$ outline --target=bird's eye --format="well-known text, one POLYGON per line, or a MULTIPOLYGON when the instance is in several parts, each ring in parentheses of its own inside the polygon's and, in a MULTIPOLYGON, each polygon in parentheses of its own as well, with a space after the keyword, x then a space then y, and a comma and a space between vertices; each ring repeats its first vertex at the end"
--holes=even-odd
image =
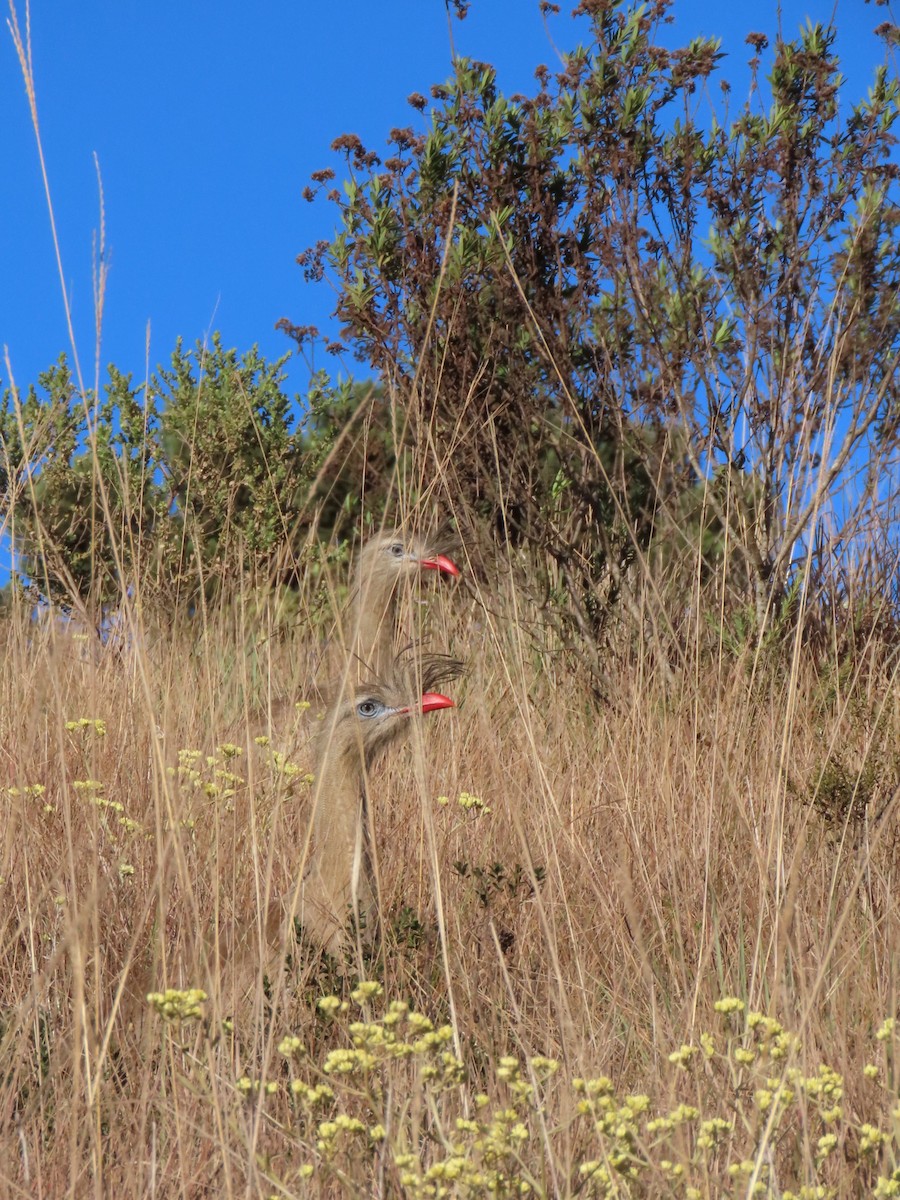
POLYGON ((371 718, 378 714, 380 707, 376 701, 369 699, 358 702, 356 707, 357 715, 363 718, 371 718))
POLYGON ((398 542, 393 542, 388 548, 388 552, 392 557, 397 558, 403 557, 404 553, 404 548, 402 544, 398 542))

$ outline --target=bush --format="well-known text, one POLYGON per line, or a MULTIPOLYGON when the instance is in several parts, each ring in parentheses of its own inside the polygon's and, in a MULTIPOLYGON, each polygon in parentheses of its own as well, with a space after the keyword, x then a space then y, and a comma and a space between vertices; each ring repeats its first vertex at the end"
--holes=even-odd
POLYGON ((201 588, 209 597, 246 575, 264 578, 278 558, 307 501, 328 428, 311 439, 295 425, 297 405, 282 391, 284 361, 267 364, 254 348, 240 358, 214 335, 211 347, 186 351, 179 340, 168 369, 161 369, 144 385, 134 386, 132 378, 110 365, 104 402, 78 392, 64 356, 32 386, 23 402, 7 391, 0 409, 1 512, 8 521, 19 556, 19 574, 48 600, 85 606, 94 613, 119 602, 124 592, 139 586, 145 601, 160 593, 176 603, 193 604, 201 588))
MULTIPOLYGON (((563 606, 579 631, 599 633, 624 578, 660 530, 672 529, 685 496, 713 476, 725 484, 704 493, 709 517, 737 549, 738 585, 754 604, 760 635, 799 570, 828 575, 890 517, 900 436, 896 365, 900 339, 895 140, 899 83, 882 65, 862 102, 838 105, 842 84, 832 25, 808 24, 794 39, 751 34, 751 92, 733 117, 723 103, 697 104, 697 92, 710 89, 721 55, 715 38, 670 51, 655 40, 673 5, 666 0, 632 9, 620 0, 586 0, 574 8, 588 35, 555 74, 539 66, 535 95, 504 97, 490 65, 459 59, 448 82, 408 101, 423 118, 416 127, 393 129, 384 159, 347 134, 333 143, 343 162, 343 190, 328 191, 339 221, 337 233, 299 256, 308 278, 328 277, 338 291, 337 314, 355 354, 381 376, 404 418, 398 426, 418 461, 418 478, 439 474, 455 508, 468 508, 508 540, 529 542, 562 588, 563 606), (865 480, 861 494, 844 494, 851 468, 865 480)), ((309 199, 335 176, 331 169, 314 174, 309 199)))

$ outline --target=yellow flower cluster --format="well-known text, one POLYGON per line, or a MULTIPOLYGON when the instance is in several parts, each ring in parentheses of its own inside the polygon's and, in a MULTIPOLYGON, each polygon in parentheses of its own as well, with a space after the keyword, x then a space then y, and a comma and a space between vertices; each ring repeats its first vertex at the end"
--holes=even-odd
POLYGON ((216 755, 204 755, 201 751, 193 749, 182 749, 178 751, 178 768, 166 768, 171 777, 177 776, 182 785, 210 799, 224 801, 227 812, 233 808, 232 802, 238 788, 245 784, 246 779, 222 765, 222 761, 232 761, 242 752, 241 748, 229 743, 219 747, 216 755))
POLYGON ((317 1132, 318 1136, 316 1145, 319 1152, 326 1160, 332 1158, 346 1135, 365 1135, 367 1131, 365 1125, 357 1118, 351 1117, 346 1114, 338 1114, 335 1119, 321 1122, 318 1127, 317 1132))
POLYGON ((801 1045, 800 1040, 793 1034, 785 1030, 778 1021, 759 1012, 750 1012, 747 1016, 747 1027, 755 1036, 759 1053, 767 1054, 774 1060, 779 1060, 800 1049, 801 1045))
POLYGON ((255 1080, 245 1075, 236 1080, 235 1087, 238 1093, 246 1097, 252 1097, 257 1095, 261 1092, 269 1096, 275 1095, 279 1090, 279 1084, 275 1081, 265 1081, 255 1080))
POLYGON ((197 987, 186 990, 168 989, 163 993, 156 992, 147 994, 146 999, 151 1008, 166 1022, 175 1023, 203 1019, 202 1005, 208 998, 207 993, 197 987))
POLYGON ((96 737, 101 738, 105 736, 107 731, 105 721, 101 719, 80 717, 76 719, 65 722, 65 729, 70 732, 83 732, 87 734, 91 733, 96 737))
POLYGON ((290 1091, 293 1096, 301 1101, 307 1108, 312 1109, 334 1101, 335 1097, 333 1090, 327 1084, 310 1085, 302 1080, 293 1080, 290 1085, 290 1091))
POLYGON ((313 783, 315 778, 313 774, 305 771, 301 766, 289 760, 283 752, 276 750, 270 750, 270 761, 277 775, 288 781, 295 781, 308 785, 313 783))
POLYGON ((745 1003, 739 998, 731 996, 724 997, 714 1003, 714 1007, 715 1011, 724 1015, 741 1014, 745 1011, 745 1003))
POLYGON ((345 1012, 349 1007, 346 1002, 342 1002, 338 997, 331 995, 319 999, 317 1006, 320 1012, 327 1016, 331 1016, 340 1011, 345 1012))
POLYGON ((895 1198, 900 1197, 900 1166, 892 1172, 891 1177, 879 1177, 874 1190, 872 1194, 875 1200, 890 1200, 890 1198, 895 1198))
MULTIPOLYGON (((492 810, 480 797, 467 791, 462 791, 457 799, 457 803, 464 811, 478 816, 491 814, 492 810)), ((449 796, 444 795, 437 797, 437 803, 443 807, 449 806, 451 802, 449 796)))
POLYGON ((361 981, 356 988, 351 994, 351 998, 360 1006, 364 1005, 368 1001, 380 998, 383 994, 383 988, 377 981, 361 981))
POLYGON ((446 1156, 426 1167, 411 1152, 395 1154, 394 1165, 399 1170, 401 1185, 414 1197, 496 1196, 527 1195, 533 1191, 531 1182, 521 1176, 519 1165, 523 1148, 531 1138, 530 1132, 515 1108, 497 1109, 487 1122, 458 1118, 455 1123, 456 1138, 450 1132, 445 1141, 446 1156))
POLYGON ((306 1053, 305 1048, 301 1040, 295 1036, 285 1036, 278 1045, 278 1053, 287 1058, 298 1057, 306 1053))
POLYGON ((686 1068, 690 1060, 697 1051, 697 1047, 692 1045, 683 1044, 680 1049, 669 1054, 668 1059, 669 1062, 683 1069, 686 1068))
MULTIPOLYGON (((728 1029, 724 1037, 701 1032, 667 1056, 671 1067, 667 1088, 693 1099, 658 1109, 648 1094, 622 1092, 607 1075, 572 1078, 567 1086, 555 1058, 508 1053, 478 1068, 487 1092, 469 1090, 464 1065, 454 1050, 454 1031, 400 1001, 386 1001, 381 984, 364 979, 349 991, 349 999, 325 995, 317 1003, 319 1017, 329 1022, 327 1050, 320 1057, 290 1033, 277 1044, 286 1083, 243 1075, 235 1084, 236 1095, 278 1108, 271 1115, 301 1149, 302 1177, 319 1172, 340 1190, 368 1194, 373 1180, 389 1178, 394 1189, 415 1200, 474 1200, 546 1193, 546 1157, 557 1137, 580 1149, 567 1184, 581 1196, 603 1198, 665 1194, 696 1200, 713 1195, 769 1196, 777 1193, 786 1200, 833 1200, 832 1181, 847 1140, 870 1173, 869 1195, 900 1198, 900 1172, 893 1170, 900 1136, 900 1105, 895 1113, 896 1129, 881 1114, 851 1126, 842 1119, 843 1078, 825 1063, 806 1073, 797 1064, 801 1042, 773 1018, 746 1009, 743 1002, 729 997, 716 1006, 728 1029), (781 1162, 778 1145, 803 1146, 788 1164, 781 1162)), ((887 1020, 875 1036, 886 1045, 883 1073, 889 1075, 895 1025, 887 1020)), ((189 993, 167 993, 156 1002, 179 1014, 190 1010, 189 993)))
POLYGON ((391 1059, 417 1059, 422 1080, 434 1085, 445 1086, 459 1082, 463 1075, 462 1065, 456 1057, 444 1048, 452 1041, 453 1035, 450 1025, 435 1030, 430 1020, 415 1012, 410 1012, 403 1002, 393 1002, 381 1020, 372 1022, 351 1022, 347 1028, 354 1047, 330 1051, 322 1068, 327 1074, 363 1075, 391 1059))
POLYGON ((12 797, 24 796, 37 798, 45 794, 46 790, 45 784, 36 784, 26 785, 22 788, 15 786, 11 786, 6 789, 7 794, 12 797))
MULTIPOLYGON (((126 815, 123 803, 118 800, 111 799, 104 795, 105 787, 103 782, 93 779, 73 780, 72 786, 76 793, 83 797, 102 813, 115 815, 117 823, 128 835, 141 832, 141 824, 126 815)), ((124 864, 120 868, 120 875, 134 874, 133 869, 124 864)), ((114 832, 103 816, 103 828, 114 838, 114 832)), ((52 810, 52 806, 47 805, 45 811, 52 810)))

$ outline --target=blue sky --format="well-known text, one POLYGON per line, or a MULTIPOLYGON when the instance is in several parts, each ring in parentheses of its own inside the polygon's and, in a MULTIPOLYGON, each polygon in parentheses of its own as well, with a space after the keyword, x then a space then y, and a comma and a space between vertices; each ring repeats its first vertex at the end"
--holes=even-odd
MULTIPOLYGON (((332 298, 327 285, 307 286, 294 259, 302 248, 331 232, 334 217, 326 202, 308 205, 300 196, 312 170, 337 163, 328 148, 339 133, 356 132, 371 149, 381 149, 389 129, 417 119, 404 98, 448 77, 451 53, 444 0, 243 1, 213 0, 82 0, 77 4, 32 0, 31 41, 42 135, 83 370, 92 382, 95 345, 91 272, 92 236, 99 224, 95 152, 102 172, 110 269, 100 359, 143 378, 149 324, 151 368, 167 360, 178 334, 189 344, 219 328, 227 345, 243 350, 257 342, 267 358, 288 352, 292 344, 273 327, 281 316, 328 330, 332 298)), ((6 346, 17 385, 24 390, 69 344, 28 104, 11 37, 4 28, 0 37, 0 167, 3 179, 0 233, 0 355, 6 346)), ((456 51, 495 64, 504 91, 533 91, 535 66, 556 61, 535 0, 474 0, 467 21, 453 24, 456 51)), ((700 34, 721 37, 729 58, 719 67, 740 100, 750 49, 743 43, 747 31, 776 32, 779 8, 765 0, 724 3, 675 0, 675 23, 661 39, 674 46, 700 34)), ((891 13, 859 0, 841 0, 836 13, 849 98, 860 98, 881 55, 881 44, 870 31, 891 13)), ((782 29, 792 35, 807 16, 827 22, 834 0, 785 0, 780 6, 782 29)), ((565 11, 549 23, 559 49, 572 49, 578 32, 565 11)), ((288 389, 302 393, 309 377, 299 359, 289 365, 288 389)), ((339 364, 323 355, 320 364, 334 371, 339 364)), ((7 386, 8 372, 0 357, 0 377, 7 386)), ((24 29, 24 0, 15 0, 24 29)))

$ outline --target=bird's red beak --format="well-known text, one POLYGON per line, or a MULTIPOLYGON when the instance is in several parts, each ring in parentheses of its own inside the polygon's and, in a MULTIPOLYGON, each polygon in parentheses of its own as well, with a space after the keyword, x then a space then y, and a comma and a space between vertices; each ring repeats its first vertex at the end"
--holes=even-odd
POLYGON ((452 560, 447 556, 443 554, 439 554, 431 558, 420 560, 420 566, 424 569, 434 569, 447 574, 458 577, 460 574, 460 570, 452 560))
POLYGON ((427 692, 422 695, 419 706, 414 707, 408 706, 398 711, 403 713, 410 714, 415 711, 425 713, 432 711, 451 707, 455 707, 454 701, 448 697, 439 693, 427 692))

